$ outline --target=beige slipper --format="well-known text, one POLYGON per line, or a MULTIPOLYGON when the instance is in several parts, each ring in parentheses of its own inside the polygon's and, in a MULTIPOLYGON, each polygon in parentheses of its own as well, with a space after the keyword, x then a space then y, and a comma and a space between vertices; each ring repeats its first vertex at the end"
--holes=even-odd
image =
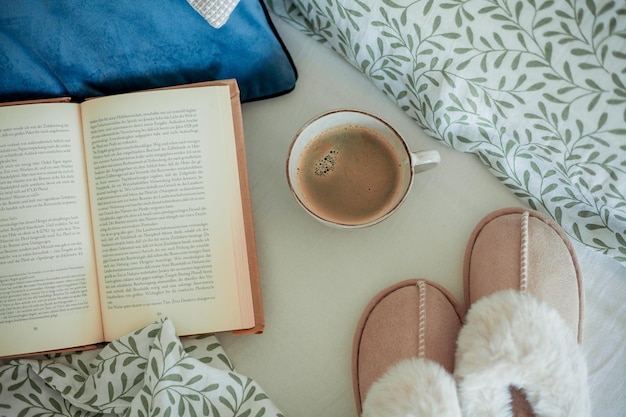
POLYGON ((464 265, 464 283, 465 305, 467 309, 480 298, 504 289, 514 289, 532 294, 557 310, 574 331, 580 344, 582 340, 583 306, 583 290, 579 265, 575 253, 567 236, 555 222, 538 212, 513 207, 495 211, 485 217, 475 228, 470 238, 466 249, 464 265))
POLYGON ((353 383, 356 406, 359 416, 382 416, 407 415, 408 411, 417 416, 437 415, 448 416, 460 416, 454 381, 451 375, 454 369, 454 355, 457 336, 462 324, 462 314, 459 305, 446 290, 433 282, 413 279, 397 283, 379 292, 366 307, 356 328, 353 346, 353 383))
POLYGON ((583 292, 580 271, 575 254, 566 236, 554 222, 539 213, 518 208, 497 210, 485 217, 476 227, 469 240, 465 256, 464 273, 465 302, 468 309, 465 324, 459 335, 455 363, 455 377, 457 381, 459 401, 464 416, 587 416, 589 412, 589 398, 585 358, 581 345, 582 336, 583 292))

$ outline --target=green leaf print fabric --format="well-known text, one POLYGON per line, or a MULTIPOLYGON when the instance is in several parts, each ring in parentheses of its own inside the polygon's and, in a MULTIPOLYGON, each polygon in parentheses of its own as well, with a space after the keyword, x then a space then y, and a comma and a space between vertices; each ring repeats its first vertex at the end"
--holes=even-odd
POLYGON ((525 203, 552 216, 572 237, 626 265, 626 1, 604 0, 267 0, 269 6, 279 16, 320 41, 325 42, 361 71, 418 123, 431 136, 460 151, 475 153, 499 180, 525 203))
POLYGON ((283 416, 256 382, 237 373, 216 338, 209 336, 181 340, 176 337, 172 322, 168 319, 148 326, 109 344, 100 350, 28 359, 6 360, 0 364, 0 416, 66 416, 79 417, 112 416, 204 416, 239 417, 283 416))

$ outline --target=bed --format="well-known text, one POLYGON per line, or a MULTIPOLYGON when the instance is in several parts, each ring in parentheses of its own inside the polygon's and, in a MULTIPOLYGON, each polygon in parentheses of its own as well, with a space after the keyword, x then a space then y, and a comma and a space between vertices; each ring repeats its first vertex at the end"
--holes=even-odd
MULTIPOLYGON (((623 416, 626 411, 626 205, 626 24, 624 4, 612 1, 514 2, 481 0, 401 1, 267 0, 270 16, 298 74, 274 92, 254 94, 242 105, 257 244, 267 326, 263 335, 237 336, 228 334, 184 340, 180 355, 194 357, 207 368, 187 365, 165 377, 203 384, 211 401, 199 399, 199 410, 222 415, 355 416, 350 365, 353 333, 363 307, 381 288, 406 278, 427 278, 438 282, 462 301, 462 263, 465 244, 475 224, 490 211, 507 206, 527 206, 553 216, 572 237, 583 271, 586 302, 583 345, 588 361, 593 416, 623 416), (371 228, 353 231, 332 230, 309 217, 290 194, 285 177, 285 155, 295 131, 311 117, 333 108, 359 108, 382 116, 403 134, 413 149, 437 149, 443 158, 439 167, 419 175, 406 203, 392 217, 371 228)), ((21 359, 0 367, 0 407, 20 407, 34 415, 38 397, 48 409, 68 414, 87 404, 86 416, 97 412, 94 399, 118 391, 120 369, 127 369, 127 377, 141 374, 141 367, 112 367, 112 350, 101 352, 88 352, 39 361, 21 359), (81 367, 94 361, 108 366, 85 382, 81 367), (67 383, 68 375, 78 375, 73 383, 67 383)), ((130 406, 140 409, 150 397, 144 392, 114 404, 106 412, 124 413, 130 406)), ((176 338, 169 322, 150 325, 138 337, 153 335, 155 326, 168 338, 158 341, 165 347, 176 338)), ((195 398, 190 395, 171 402, 174 412, 191 412, 195 398)), ((145 370, 163 378, 161 367, 145 370)), ((128 338, 112 348, 131 345, 128 338)))

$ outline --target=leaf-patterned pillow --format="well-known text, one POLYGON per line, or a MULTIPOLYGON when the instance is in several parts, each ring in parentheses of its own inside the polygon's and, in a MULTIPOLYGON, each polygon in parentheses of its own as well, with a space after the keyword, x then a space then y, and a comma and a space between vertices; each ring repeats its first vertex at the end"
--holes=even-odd
POLYGON ((413 1, 389 0, 268 0, 269 7, 284 19, 319 40, 327 43, 367 76, 433 137, 458 150, 475 153, 504 185, 533 208, 549 213, 572 237, 626 264, 626 4, 609 0, 591 1, 555 0, 421 0, 413 1))
POLYGON ((195 416, 206 415, 227 417, 246 416, 284 417, 256 382, 236 372, 215 336, 202 336, 182 342, 176 335, 172 321, 166 319, 147 326, 110 343, 101 350, 91 350, 70 354, 54 354, 36 358, 7 360, 0 361, 0 415, 23 416, 70 416, 74 417, 119 416, 195 416))

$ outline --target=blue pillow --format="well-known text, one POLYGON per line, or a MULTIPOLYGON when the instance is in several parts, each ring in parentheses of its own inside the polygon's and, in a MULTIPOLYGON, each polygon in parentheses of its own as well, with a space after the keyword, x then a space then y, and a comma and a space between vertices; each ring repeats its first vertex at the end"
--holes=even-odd
POLYGON ((77 101, 90 97, 121 93, 151 88, 230 78, 238 80, 242 102, 277 96, 295 88, 297 73, 292 60, 275 30, 262 0, 241 0, 224 26, 216 30, 184 0, 81 1, 65 0, 0 0, 0 98, 1 102, 70 96, 77 101))

